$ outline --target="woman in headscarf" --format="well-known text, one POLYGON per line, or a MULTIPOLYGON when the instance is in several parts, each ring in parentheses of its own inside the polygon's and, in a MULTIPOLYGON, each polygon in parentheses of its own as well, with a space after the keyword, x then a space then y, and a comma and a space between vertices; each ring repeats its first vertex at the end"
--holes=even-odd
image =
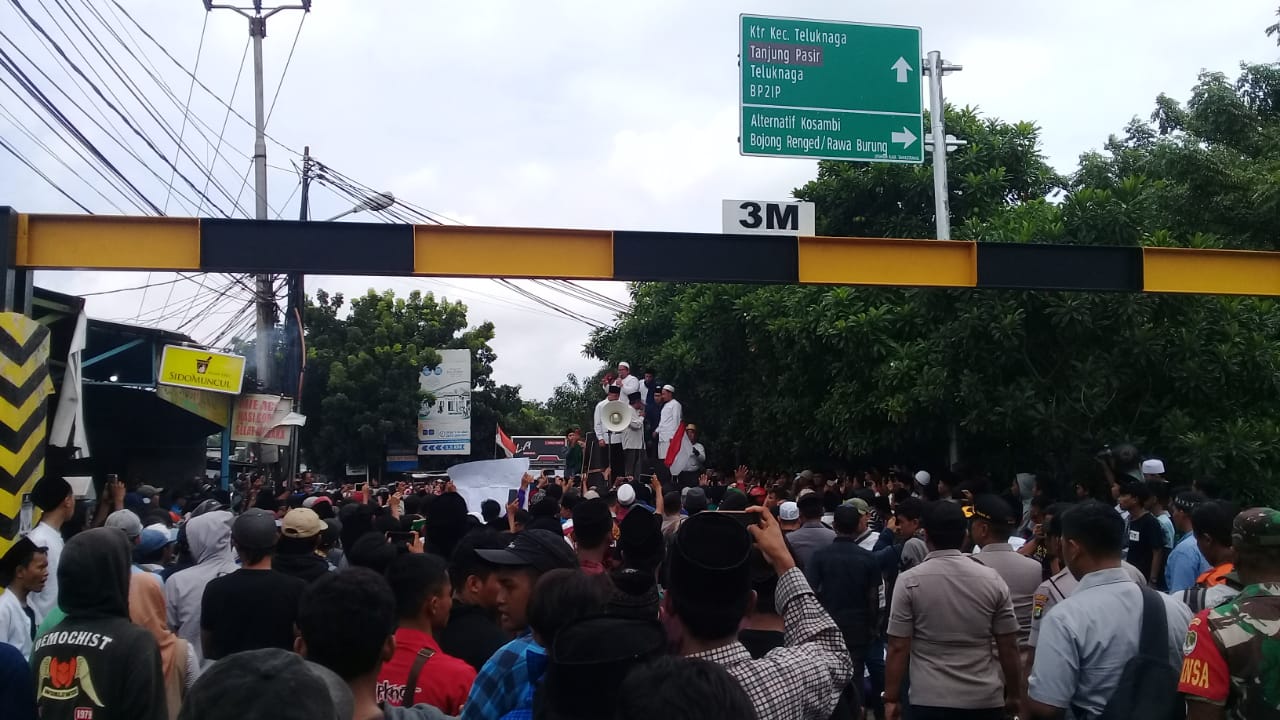
POLYGON ((166 618, 165 601, 161 583, 145 577, 146 581, 132 580, 129 584, 129 608, 130 618, 133 623, 146 629, 153 635, 159 648, 164 679, 166 699, 170 720, 176 720, 184 698, 199 674, 199 663, 193 647, 170 631, 166 618))

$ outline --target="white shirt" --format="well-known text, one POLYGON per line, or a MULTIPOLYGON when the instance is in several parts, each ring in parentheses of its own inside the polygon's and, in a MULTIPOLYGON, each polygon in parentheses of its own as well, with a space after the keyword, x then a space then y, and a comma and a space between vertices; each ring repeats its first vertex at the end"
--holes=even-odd
POLYGON ((673 399, 663 404, 660 417, 660 421, 657 428, 658 437, 661 442, 670 442, 678 431, 682 421, 682 407, 678 400, 673 399))
POLYGON ((44 590, 38 593, 33 592, 28 595, 28 604, 40 618, 47 617, 57 605, 58 591, 57 572, 64 543, 60 532, 41 521, 27 536, 36 546, 46 548, 48 563, 48 577, 44 590))
POLYGON ((706 455, 704 446, 700 443, 692 443, 691 448, 694 452, 691 459, 685 469, 688 472, 701 472, 705 467, 706 455))
POLYGON ((641 410, 637 410, 633 407, 631 411, 632 415, 628 428, 622 434, 622 442, 624 450, 641 450, 645 448, 644 425, 644 417, 641 410))
MULTIPOLYGON (((15 594, 6 590, 0 597, 0 642, 11 644, 19 650, 28 661, 32 652, 32 627, 31 620, 27 615, 15 594)), ((41 616, 36 611, 36 626, 42 620, 41 616)))
POLYGON ((630 375, 619 380, 622 389, 621 394, 621 399, 628 402, 631 393, 641 392, 641 382, 639 378, 634 375, 630 375))
POLYGON ((606 399, 599 402, 595 408, 594 417, 594 429, 598 440, 604 440, 609 444, 622 444, 623 433, 606 432, 603 423, 604 415, 603 411, 606 404, 611 401, 606 399))

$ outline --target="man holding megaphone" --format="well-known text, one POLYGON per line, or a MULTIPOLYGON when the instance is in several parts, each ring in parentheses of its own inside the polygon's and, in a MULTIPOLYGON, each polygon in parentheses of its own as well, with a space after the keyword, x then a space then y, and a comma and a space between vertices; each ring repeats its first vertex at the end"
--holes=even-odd
POLYGON ((599 443, 595 454, 598 459, 591 463, 593 469, 607 467, 612 470, 612 477, 620 477, 625 475, 625 467, 623 445, 623 434, 630 424, 632 408, 620 400, 621 387, 616 384, 608 386, 607 399, 597 404, 594 416, 594 430, 599 443))

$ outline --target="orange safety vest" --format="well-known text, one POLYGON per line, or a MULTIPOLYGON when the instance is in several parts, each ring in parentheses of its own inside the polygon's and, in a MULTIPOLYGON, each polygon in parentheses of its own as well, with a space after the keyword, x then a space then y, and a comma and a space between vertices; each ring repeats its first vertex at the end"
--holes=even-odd
POLYGON ((1228 575, 1234 571, 1234 563, 1225 563, 1225 564, 1215 567, 1204 573, 1197 578, 1196 585, 1200 587, 1211 587, 1226 584, 1228 575))

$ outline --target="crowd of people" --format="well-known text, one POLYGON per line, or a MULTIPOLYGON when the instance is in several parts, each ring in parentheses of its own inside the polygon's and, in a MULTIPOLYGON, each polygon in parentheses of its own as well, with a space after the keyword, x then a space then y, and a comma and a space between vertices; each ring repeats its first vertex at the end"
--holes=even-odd
POLYGON ((669 473, 573 472, 524 480, 513 502, 471 508, 448 483, 364 486, 246 481, 233 494, 211 488, 128 488, 112 478, 88 520, 65 479, 46 476, 31 493, 41 522, 0 557, 0 716, 8 720, 391 718, 849 719, 1176 717, 1275 718, 1280 705, 1280 511, 1235 506, 1207 487, 1169 488, 1162 465, 1123 445, 1101 458, 1101 482, 1081 481, 1060 495, 1046 479, 1024 474, 1002 484, 977 471, 872 470, 861 474, 708 472, 685 484, 669 473))

